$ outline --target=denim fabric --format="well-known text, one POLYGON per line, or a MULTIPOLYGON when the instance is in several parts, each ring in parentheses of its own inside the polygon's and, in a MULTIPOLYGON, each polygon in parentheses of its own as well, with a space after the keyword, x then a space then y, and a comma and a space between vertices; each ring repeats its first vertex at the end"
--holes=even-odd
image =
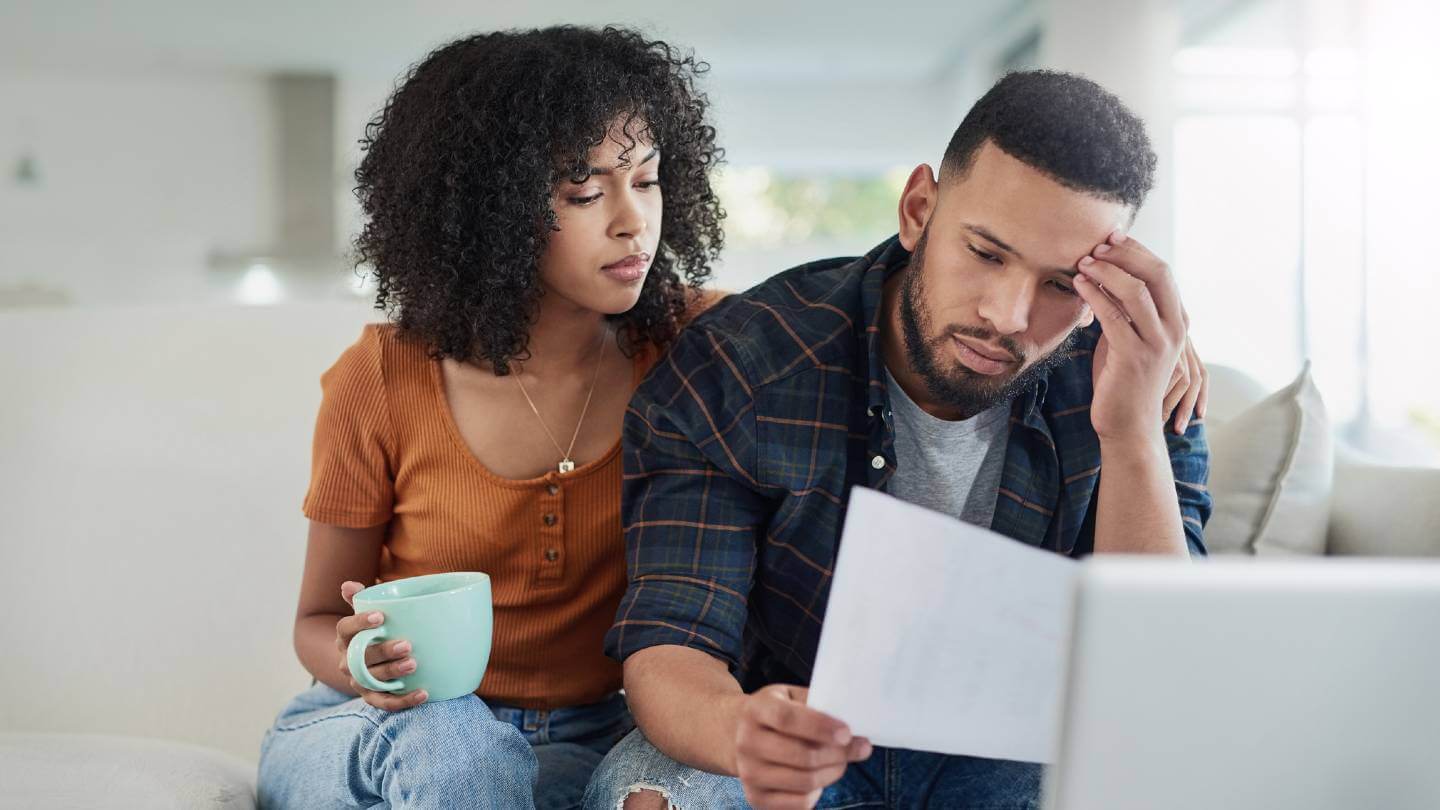
MULTIPOLYGON (((817 810, 842 810, 848 808, 945 808, 949 810, 1033 810, 1039 806, 1043 767, 1037 764, 944 755, 876 747, 868 761, 851 764, 839 781, 825 789, 816 806, 817 810)), ((699 810, 703 808, 748 808, 738 779, 703 772, 678 763, 654 748, 637 728, 612 750, 595 774, 585 797, 585 810, 615 810, 635 789, 659 789, 678 810, 699 810)))
POLYGON ((290 701, 262 743, 258 783, 260 808, 475 808, 561 810, 578 807, 590 774, 607 751, 633 727, 622 695, 592 705, 544 711, 487 705, 476 696, 426 704, 401 712, 386 712, 319 683, 290 701))

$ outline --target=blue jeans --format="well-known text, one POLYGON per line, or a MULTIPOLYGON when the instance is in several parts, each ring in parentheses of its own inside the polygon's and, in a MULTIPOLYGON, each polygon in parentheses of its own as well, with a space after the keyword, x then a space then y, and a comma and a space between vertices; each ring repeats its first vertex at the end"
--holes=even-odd
MULTIPOLYGON (((875 747, 869 760, 851 764, 839 781, 825 789, 816 806, 817 810, 841 810, 845 808, 945 808, 949 810, 1033 810, 1039 807, 1042 767, 1038 764, 942 755, 898 749, 875 747)), ((704 772, 678 763, 653 747, 638 729, 614 747, 594 775, 585 796, 585 810, 615 810, 631 793, 645 788, 663 793, 677 810, 699 810, 703 808, 748 808, 739 779, 704 772)))
POLYGON ((562 810, 579 807, 589 777, 608 750, 633 727, 623 695, 617 694, 597 704, 545 711, 488 705, 476 696, 425 704, 400 712, 387 712, 319 683, 287 704, 262 742, 257 791, 260 808, 476 808, 562 810))

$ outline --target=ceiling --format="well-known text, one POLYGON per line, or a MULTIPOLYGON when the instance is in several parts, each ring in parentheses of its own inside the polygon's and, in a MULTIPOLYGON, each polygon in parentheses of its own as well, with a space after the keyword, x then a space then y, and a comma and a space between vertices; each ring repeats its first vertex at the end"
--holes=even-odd
POLYGON ((585 24, 617 22, 640 26, 659 36, 690 47, 712 64, 717 78, 925 79, 942 72, 958 55, 1026 7, 1029 0, 900 0, 882 5, 866 0, 779 2, 772 0, 728 0, 718 3, 639 2, 635 0, 553 0, 543 3, 439 0, 405 3, 373 0, 245 0, 224 3, 213 0, 128 0, 116 2, 73 0, 0 0, 0 69, 27 69, 339 71, 392 75, 437 44, 468 31, 571 22, 585 24))

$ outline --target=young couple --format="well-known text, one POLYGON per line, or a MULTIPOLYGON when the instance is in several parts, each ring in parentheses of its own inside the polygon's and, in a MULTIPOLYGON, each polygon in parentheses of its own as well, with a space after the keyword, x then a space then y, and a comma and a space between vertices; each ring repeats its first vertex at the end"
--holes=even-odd
MULTIPOLYGON (((1125 233, 1151 185, 1155 158, 1141 124, 1114 96, 1079 76, 1041 72, 1008 75, 978 102, 955 132, 938 171, 917 166, 898 201, 898 234, 862 257, 805 264, 724 301, 701 288, 722 245, 721 211, 708 177, 720 155, 695 78, 704 64, 628 29, 563 28, 477 35, 440 48, 415 67, 367 131, 357 189, 367 217, 357 253, 374 271, 390 324, 369 327, 325 375, 305 514, 312 520, 294 637, 297 656, 318 682, 284 709, 262 745, 258 791, 262 807, 530 807, 1035 807, 1039 766, 874 747, 804 702, 850 487, 869 486, 1064 555, 1112 552, 1200 554, 1207 515, 1203 371, 1186 338, 1185 314, 1168 266, 1125 233), (349 639, 384 616, 354 615, 348 601, 363 584, 453 570, 487 571, 494 586, 494 652, 477 695, 437 703, 360 688, 343 665, 349 639)), ((367 662, 381 680, 426 666, 400 639, 372 647, 367 662)))

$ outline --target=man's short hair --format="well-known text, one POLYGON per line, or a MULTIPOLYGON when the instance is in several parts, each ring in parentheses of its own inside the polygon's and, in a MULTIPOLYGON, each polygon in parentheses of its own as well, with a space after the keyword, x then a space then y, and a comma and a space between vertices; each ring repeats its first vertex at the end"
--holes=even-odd
POLYGON ((1086 77, 1060 71, 1039 70, 1009 73, 999 80, 971 109, 950 139, 942 164, 941 177, 964 176, 985 141, 1067 187, 1126 204, 1138 211, 1153 183, 1157 159, 1142 121, 1114 95, 1086 77))

